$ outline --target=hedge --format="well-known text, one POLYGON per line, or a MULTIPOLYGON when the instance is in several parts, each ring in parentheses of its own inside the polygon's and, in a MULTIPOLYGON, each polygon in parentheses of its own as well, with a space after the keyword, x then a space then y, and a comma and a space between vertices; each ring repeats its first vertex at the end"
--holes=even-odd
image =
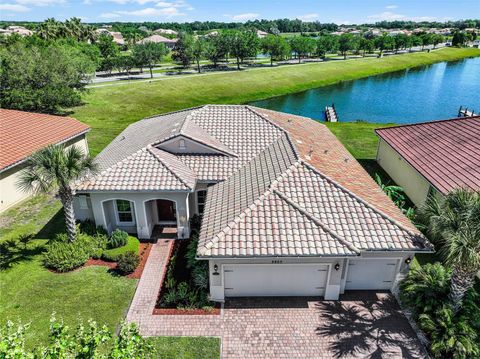
POLYGON ((127 252, 133 252, 137 254, 139 253, 140 243, 138 239, 134 237, 130 236, 129 236, 127 240, 127 244, 123 246, 117 248, 105 250, 103 251, 102 258, 103 259, 107 261, 115 262, 118 261, 120 255, 124 254, 127 252))

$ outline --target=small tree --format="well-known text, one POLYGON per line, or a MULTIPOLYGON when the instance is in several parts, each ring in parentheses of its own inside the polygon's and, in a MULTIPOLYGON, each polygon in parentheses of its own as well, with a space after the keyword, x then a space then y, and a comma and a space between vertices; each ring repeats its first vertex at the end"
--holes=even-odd
POLYGON ((178 39, 173 50, 172 57, 173 60, 178 62, 185 68, 189 66, 194 57, 193 54, 193 48, 194 42, 193 38, 190 34, 184 33, 179 33, 178 39))
POLYGON ((347 56, 347 52, 353 49, 354 49, 354 35, 353 35, 349 33, 346 33, 339 36, 339 50, 342 56, 344 56, 345 60, 347 56))
POLYGON ((375 44, 376 48, 378 48, 380 52, 380 57, 381 57, 384 51, 393 49, 393 48, 395 44, 393 37, 385 34, 381 36, 380 36, 375 39, 375 44))
POLYGON ((451 191, 443 200, 431 196, 420 210, 418 220, 424 227, 426 232, 437 247, 438 252, 446 265, 453 269, 451 281, 450 296, 450 302, 455 314, 461 308, 463 300, 468 290, 473 287, 476 275, 480 270, 480 193, 462 189, 451 191))
POLYGON ((338 50, 338 37, 333 35, 321 35, 317 41, 316 51, 318 56, 322 57, 320 58, 325 58, 326 54, 328 53, 332 53, 338 50))
POLYGON ((282 37, 274 35, 268 35, 261 40, 261 48, 264 53, 269 55, 271 60, 271 66, 273 66, 273 60, 276 59, 282 58, 286 56, 290 53, 290 48, 286 40, 282 37))
POLYGON ((444 41, 444 37, 442 35, 438 34, 434 34, 432 37, 432 43, 434 46, 434 50, 436 47, 436 46, 444 41))
POLYGON ((228 37, 222 33, 223 34, 209 36, 206 40, 205 47, 205 57, 212 61, 216 68, 218 61, 224 58, 228 55, 229 48, 228 37))
POLYGON ((198 74, 199 73, 201 72, 200 64, 200 61, 204 56, 207 50, 207 46, 208 46, 205 40, 204 39, 199 37, 199 38, 195 39, 192 48, 192 56, 195 61, 196 61, 198 74))
POLYGON ((365 54, 373 52, 375 46, 373 40, 372 40, 365 38, 361 38, 359 42, 359 50, 362 50, 362 56, 365 57, 365 54))
POLYGON ((315 52, 316 43, 314 39, 308 37, 300 36, 296 36, 290 39, 290 46, 293 52, 295 52, 298 58, 300 64, 302 56, 306 56, 311 53, 315 52))
POLYGON ((252 30, 236 30, 228 33, 229 40, 228 40, 230 48, 229 50, 230 54, 236 58, 237 64, 237 69, 240 70, 240 63, 243 63, 244 59, 250 57, 256 56, 258 49, 259 45, 259 41, 256 32, 252 30))
POLYGON ((77 235, 76 231, 75 216, 73 205, 74 193, 72 186, 73 181, 81 179, 89 172, 94 173, 97 167, 93 160, 89 155, 85 155, 78 147, 74 146, 67 148, 63 145, 55 146, 51 145, 31 155, 26 162, 26 167, 20 174, 18 185, 23 191, 42 193, 47 193, 54 189, 56 189, 64 208, 66 227, 69 240, 74 241, 77 235))
POLYGON ((153 69, 157 63, 161 61, 163 57, 167 54, 167 50, 164 44, 151 42, 145 42, 147 43, 134 45, 132 50, 133 62, 137 64, 137 66, 145 67, 149 68, 151 78, 153 78, 153 69))

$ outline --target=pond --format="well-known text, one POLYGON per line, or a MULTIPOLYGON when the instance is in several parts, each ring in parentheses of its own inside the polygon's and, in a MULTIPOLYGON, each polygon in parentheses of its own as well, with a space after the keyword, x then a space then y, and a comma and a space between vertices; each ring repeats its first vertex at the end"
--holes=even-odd
POLYGON ((376 123, 395 123, 404 124, 456 117, 460 105, 480 112, 480 57, 451 62, 444 62, 397 72, 379 75, 357 80, 342 82, 337 84, 254 102, 251 105, 323 120, 324 116, 323 112, 325 107, 334 103, 341 122, 348 122, 360 120, 376 123))

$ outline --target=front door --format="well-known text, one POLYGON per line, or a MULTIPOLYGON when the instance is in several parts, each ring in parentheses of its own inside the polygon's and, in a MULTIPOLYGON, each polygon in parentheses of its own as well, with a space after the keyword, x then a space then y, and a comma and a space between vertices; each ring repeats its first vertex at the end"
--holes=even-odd
POLYGON ((176 213, 175 202, 174 202, 167 200, 157 200, 157 204, 158 218, 159 222, 176 222, 176 213))

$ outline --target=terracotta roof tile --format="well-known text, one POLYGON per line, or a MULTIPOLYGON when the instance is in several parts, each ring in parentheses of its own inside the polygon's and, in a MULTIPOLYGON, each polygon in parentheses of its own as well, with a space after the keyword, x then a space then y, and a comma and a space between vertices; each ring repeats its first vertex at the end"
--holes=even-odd
POLYGON ((12 166, 19 162, 24 160, 33 153, 48 145, 61 143, 84 133, 90 130, 88 126, 72 118, 20 111, 14 110, 0 109, 0 171, 12 166))

